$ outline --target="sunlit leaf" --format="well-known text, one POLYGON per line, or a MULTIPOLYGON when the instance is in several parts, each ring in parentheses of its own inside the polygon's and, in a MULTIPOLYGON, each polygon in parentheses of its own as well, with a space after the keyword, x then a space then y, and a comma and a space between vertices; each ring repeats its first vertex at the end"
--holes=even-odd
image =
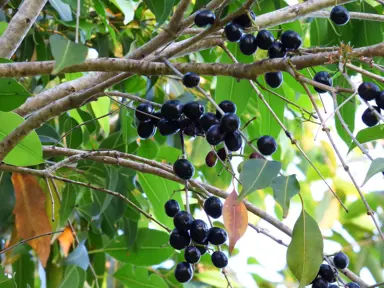
POLYGON ((279 176, 273 179, 271 185, 273 192, 274 199, 278 202, 283 209, 283 218, 287 217, 290 204, 290 199, 294 196, 300 192, 300 185, 297 179, 296 180, 296 175, 291 175, 287 176, 279 176))
POLYGON ((74 240, 74 237, 72 231, 69 227, 67 227, 63 230, 65 231, 58 237, 58 240, 60 244, 60 246, 63 251, 65 257, 67 257, 69 252, 70 247, 71 247, 74 240))
MULTIPOLYGON (((380 125, 378 125, 373 127, 369 127, 361 130, 356 134, 356 140, 361 144, 362 144, 373 141, 383 139, 384 137, 384 124, 380 125)), ((348 153, 354 149, 358 146, 352 141, 350 145, 348 153)))
POLYGON ((366 175, 365 179, 362 185, 365 185, 367 181, 373 177, 376 174, 384 171, 384 158, 377 158, 372 161, 368 171, 366 175))
POLYGON ((144 268, 140 267, 136 267, 127 263, 126 265, 119 269, 114 275, 114 277, 127 287, 134 288, 140 288, 144 287, 153 288, 165 288, 169 287, 163 279, 158 275, 154 273, 148 275, 148 270, 144 268))

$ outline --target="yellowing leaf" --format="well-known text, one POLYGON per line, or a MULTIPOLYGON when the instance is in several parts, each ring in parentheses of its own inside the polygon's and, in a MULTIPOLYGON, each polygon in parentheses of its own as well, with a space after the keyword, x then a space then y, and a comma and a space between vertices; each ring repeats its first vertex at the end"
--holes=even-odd
POLYGON ((248 215, 247 210, 243 202, 237 200, 237 194, 234 189, 233 192, 228 195, 224 203, 223 214, 224 224, 229 236, 229 252, 232 253, 235 245, 239 239, 243 236, 246 231, 248 224, 248 215))
POLYGON ((74 240, 74 237, 72 232, 70 228, 68 227, 67 226, 64 230, 64 232, 58 237, 58 241, 59 241, 61 249, 62 249, 65 256, 66 257, 68 256, 69 250, 74 240))
MULTIPOLYGON (((37 179, 31 175, 13 173, 12 180, 15 192, 16 202, 13 213, 15 216, 15 222, 18 235, 22 238, 25 239, 40 235, 46 233, 51 232, 51 227, 45 208, 45 195, 38 183, 37 179)), ((44 236, 29 241, 28 244, 35 250, 45 268, 50 252, 50 237, 44 236)))

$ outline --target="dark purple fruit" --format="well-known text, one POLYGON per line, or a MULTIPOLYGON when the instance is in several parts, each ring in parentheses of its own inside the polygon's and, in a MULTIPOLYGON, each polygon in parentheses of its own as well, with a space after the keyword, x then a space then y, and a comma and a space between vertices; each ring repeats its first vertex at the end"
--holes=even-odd
POLYGON ((283 81, 283 76, 282 72, 278 71, 280 72, 268 72, 264 75, 266 83, 272 88, 279 88, 281 85, 283 81))
POLYGON ((193 264, 197 263, 200 261, 201 255, 200 251, 194 246, 190 246, 186 248, 184 252, 184 257, 187 262, 193 264))
POLYGON ((180 159, 176 160, 173 166, 173 172, 180 178, 184 180, 188 180, 192 178, 194 174, 194 167, 188 160, 184 159, 180 159))
POLYGON ((157 112, 153 112, 152 115, 153 116, 155 117, 151 117, 151 121, 153 125, 154 124, 157 128, 159 122, 162 118, 161 112, 159 111, 155 111, 157 112))
POLYGON ((227 239, 227 233, 224 229, 217 227, 211 227, 208 234, 208 240, 211 244, 216 245, 220 245, 225 243, 227 239))
POLYGON ((217 153, 218 157, 223 161, 226 161, 227 157, 227 153, 225 149, 226 148, 220 148, 217 153))
POLYGON ((274 138, 270 136, 266 135, 261 137, 260 137, 257 142, 257 147, 261 154, 266 156, 271 155, 277 150, 277 144, 274 138))
POLYGON ((289 50, 295 50, 299 48, 302 44, 302 40, 298 33, 294 31, 290 30, 286 30, 281 36, 281 42, 286 49, 289 50))
POLYGON ((379 108, 384 109, 384 91, 381 91, 378 95, 375 100, 376 100, 376 103, 379 108))
POLYGON ((284 46, 283 46, 281 42, 277 41, 276 40, 268 49, 268 56, 270 59, 277 58, 282 58, 286 56, 286 50, 284 46))
POLYGON ((169 100, 163 104, 161 110, 162 117, 168 121, 175 120, 179 119, 182 113, 183 106, 181 102, 178 100, 169 100))
MULTIPOLYGON (((223 113, 236 113, 237 108, 235 104, 231 101, 227 100, 223 100, 225 101, 220 102, 218 106, 225 112, 223 113)), ((222 116, 220 112, 218 111, 216 111, 216 117, 219 119, 221 119, 222 116)))
POLYGON ((336 6, 331 10, 330 17, 330 18, 336 25, 341 26, 347 24, 350 18, 350 15, 348 11, 345 7, 341 6, 336 6))
POLYGON ((339 286, 334 284, 332 284, 327 287, 329 288, 339 288, 339 286))
POLYGON ((177 120, 168 121, 164 119, 163 119, 158 122, 158 128, 161 135, 166 136, 171 135, 177 133, 180 129, 180 122, 177 120))
POLYGON ((375 99, 380 93, 379 87, 375 84, 371 82, 364 82, 358 86, 358 93, 361 98, 367 101, 370 101, 375 99))
POLYGON ((242 28, 240 25, 230 22, 225 26, 224 30, 227 40, 231 42, 236 42, 240 40, 240 39, 243 34, 242 28))
POLYGON ((135 111, 135 115, 138 120, 143 122, 148 121, 150 121, 152 117, 151 116, 154 110, 153 106, 151 104, 143 103, 142 103, 137 106, 135 111))
POLYGON ((217 161, 217 157, 215 152, 213 151, 209 151, 205 159, 205 162, 208 167, 214 167, 216 165, 217 161))
POLYGON ((143 139, 147 139, 151 137, 155 134, 156 130, 156 128, 153 123, 149 121, 150 122, 139 122, 137 128, 138 135, 143 139))
POLYGON ((189 246, 191 242, 191 239, 187 231, 181 231, 177 229, 175 229, 171 232, 170 237, 170 244, 174 249, 181 250, 189 246))
POLYGON ((180 210, 180 208, 179 204, 176 200, 172 199, 170 200, 168 200, 165 204, 165 210, 166 214, 170 217, 174 217, 180 210))
POLYGON ((251 159, 264 159, 264 158, 261 154, 257 152, 253 152, 249 157, 251 159))
POLYGON ((250 34, 244 34, 240 39, 240 43, 239 47, 241 52, 245 55, 251 55, 255 53, 257 49, 257 43, 256 38, 254 35, 250 34))
POLYGON ((193 276, 193 271, 192 267, 189 263, 185 262, 181 262, 176 266, 174 274, 177 281, 181 283, 185 283, 191 280, 193 276))
POLYGON ((181 120, 180 121, 180 129, 182 130, 185 135, 192 136, 192 137, 196 136, 196 126, 194 121, 188 118, 186 118, 181 120))
POLYGON ((225 144, 228 150, 231 151, 238 151, 242 146, 242 139, 241 135, 239 131, 235 131, 231 133, 227 133, 225 139, 225 144))
POLYGON ((219 123, 219 121, 215 115, 215 114, 214 114, 210 112, 204 114, 200 117, 199 122, 202 128, 205 132, 212 126, 219 123))
POLYGON ((252 11, 249 12, 250 15, 248 15, 248 13, 243 14, 237 17, 233 20, 233 22, 239 25, 243 28, 249 28, 252 26, 252 22, 253 21, 251 20, 255 21, 256 17, 255 13, 252 11), (249 17, 252 17, 252 19, 251 18, 249 17))
POLYGON ((201 242, 194 241, 196 242, 195 245, 196 245, 195 247, 200 251, 201 255, 203 255, 209 250, 207 249, 208 243, 209 245, 207 238, 205 241, 201 242))
MULTIPOLYGON (((369 127, 372 127, 379 123, 379 118, 369 109, 371 108, 367 108, 363 113, 362 116, 362 120, 365 125, 369 127)), ((376 106, 373 106, 373 107, 380 115, 380 108, 376 106)))
POLYGON ((200 79, 199 75, 195 73, 191 72, 188 72, 183 76, 182 81, 184 85, 185 86, 189 88, 197 87, 199 85, 200 79))
POLYGON ((209 144, 214 146, 219 144, 224 141, 226 134, 221 131, 219 123, 215 125, 211 126, 206 133, 206 139, 209 144))
POLYGON ((212 254, 211 259, 211 260, 214 266, 218 268, 225 268, 228 264, 228 260, 227 256, 222 252, 220 251, 216 251, 212 254))
POLYGON ((316 279, 314 282, 313 280, 312 288, 328 288, 328 284, 324 279, 320 278, 316 279))
POLYGON ((270 46, 271 47, 275 40, 273 35, 272 34, 272 33, 267 30, 262 30, 260 31, 259 31, 256 37, 257 46, 261 49, 264 50, 268 50, 270 46))
POLYGON ((345 287, 352 288, 360 288, 360 285, 359 284, 354 282, 349 282, 351 283, 347 283, 345 287))
POLYGON ((220 124, 220 128, 222 132, 233 132, 240 128, 240 121, 239 117, 235 114, 231 113, 226 113, 221 119, 220 124))
POLYGON ((194 220, 190 229, 190 234, 192 239, 198 243, 203 243, 207 240, 208 236, 209 229, 207 225, 203 220, 197 219, 198 220, 194 220))
POLYGON ((219 218, 222 214, 223 205, 221 201, 218 197, 214 196, 210 196, 212 197, 207 198, 204 203, 204 210, 207 214, 208 215, 215 219, 219 218))
POLYGON ((185 116, 192 120, 197 121, 204 113, 204 106, 200 103, 195 101, 191 101, 191 102, 186 103, 183 108, 183 112, 185 116))
POLYGON ((188 231, 192 226, 194 220, 192 216, 189 212, 184 211, 180 211, 174 216, 173 223, 174 221, 174 226, 180 231, 188 231))
POLYGON ((330 283, 332 283, 336 281, 336 275, 331 266, 327 264, 321 264, 319 272, 320 277, 330 283))
POLYGON ((349 259, 347 255, 341 252, 340 252, 336 254, 335 253, 333 260, 334 265, 339 269, 344 269, 348 267, 349 263, 349 259))
POLYGON ((198 12, 195 17, 194 20, 195 25, 199 27, 204 27, 208 25, 213 25, 215 21, 216 18, 215 13, 210 10, 202 10, 198 12))
MULTIPOLYGON (((329 73, 324 71, 319 71, 321 72, 316 73, 313 79, 315 81, 328 86, 332 87, 333 83, 333 81, 329 73)), ((317 87, 313 87, 315 88, 313 89, 319 93, 326 93, 327 91, 317 87)))

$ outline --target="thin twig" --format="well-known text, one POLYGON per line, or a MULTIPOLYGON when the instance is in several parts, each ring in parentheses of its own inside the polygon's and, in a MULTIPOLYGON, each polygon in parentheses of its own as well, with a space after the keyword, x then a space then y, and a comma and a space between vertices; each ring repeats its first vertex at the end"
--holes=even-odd
POLYGON ((52 208, 52 222, 56 221, 55 220, 55 215, 54 217, 55 211, 55 203, 53 195, 48 179, 45 177, 44 179, 47 185, 48 190, 50 195, 52 208))
POLYGON ((79 41, 79 28, 80 20, 80 16, 81 4, 80 6, 81 0, 77 0, 77 4, 76 19, 76 26, 75 43, 78 43, 79 41))

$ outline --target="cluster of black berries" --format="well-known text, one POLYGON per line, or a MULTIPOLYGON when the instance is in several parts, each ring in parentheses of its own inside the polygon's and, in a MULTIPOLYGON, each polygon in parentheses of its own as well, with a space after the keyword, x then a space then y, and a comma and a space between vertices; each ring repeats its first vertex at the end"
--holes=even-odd
MULTIPOLYGON (((375 100, 377 106, 373 106, 374 109, 380 114, 381 114, 381 109, 384 109, 384 90, 380 91, 379 87, 375 84, 371 82, 363 82, 358 88, 358 93, 361 98, 367 101, 370 101, 375 100)), ((363 123, 369 127, 375 126, 379 121, 379 119, 375 114, 370 108, 368 108, 363 112, 362 117, 362 119, 363 123)))
MULTIPOLYGON (((173 218, 175 228, 170 235, 170 245, 177 250, 181 250, 185 249, 184 254, 185 262, 182 262, 177 265, 175 271, 175 277, 181 284, 190 281, 193 276, 193 268, 191 264, 195 264, 199 262, 202 255, 203 255, 207 252, 209 243, 213 245, 220 245, 225 243, 227 239, 227 234, 224 229, 216 227, 208 228, 208 226, 203 220, 197 219, 195 220, 189 212, 184 211, 180 211, 180 207, 177 201, 173 200, 168 200, 165 205, 165 211, 168 216, 173 218)), ((212 196, 205 200, 204 205, 205 212, 212 218, 219 218, 222 214, 223 205, 219 198, 212 196)), ((212 253, 211 258, 213 265, 218 268, 223 268, 227 266, 228 262, 227 256, 222 251, 216 251, 212 253)))

